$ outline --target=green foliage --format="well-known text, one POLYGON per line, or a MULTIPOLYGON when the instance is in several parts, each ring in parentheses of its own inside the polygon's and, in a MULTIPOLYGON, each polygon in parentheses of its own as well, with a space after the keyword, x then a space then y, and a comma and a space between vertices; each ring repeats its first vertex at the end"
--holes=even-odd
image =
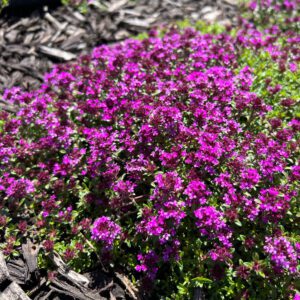
POLYGON ((204 21, 200 20, 199 20, 194 24, 188 19, 184 19, 186 20, 179 21, 175 24, 177 24, 179 28, 184 29, 184 28, 193 27, 197 30, 204 34, 218 34, 222 33, 226 31, 226 27, 224 25, 217 23, 209 24, 204 21))
POLYGON ((9 4, 9 0, 4 0, 0 1, 0 12, 1 12, 3 8, 7 6, 9 4))
POLYGON ((252 87, 252 91, 264 99, 268 104, 272 105, 273 109, 269 114, 270 117, 279 117, 285 122, 286 122, 295 117, 300 117, 300 107, 297 103, 299 104, 300 92, 300 85, 299 81, 300 75, 300 68, 298 63, 298 70, 294 72, 290 71, 287 67, 285 70, 280 70, 279 64, 273 61, 269 53, 262 50, 255 53, 250 49, 243 49, 243 50, 239 57, 240 69, 241 69, 245 66, 249 66, 253 70, 254 78, 252 87), (288 109, 281 104, 281 101, 287 98, 291 99, 295 101, 295 105, 288 109), (281 88, 279 92, 272 94, 269 89, 274 87, 279 84, 281 88))
POLYGON ((77 8, 80 12, 85 14, 86 12, 87 14, 88 8, 88 2, 85 0, 76 1, 72 0, 61 0, 62 2, 62 4, 67 5, 73 6, 77 8))

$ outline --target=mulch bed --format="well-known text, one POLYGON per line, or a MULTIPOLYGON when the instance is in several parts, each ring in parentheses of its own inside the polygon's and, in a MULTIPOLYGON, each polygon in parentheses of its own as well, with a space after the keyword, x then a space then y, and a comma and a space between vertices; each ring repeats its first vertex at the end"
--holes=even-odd
POLYGON ((150 0, 138 0, 134 1, 124 0, 115 0, 100 8, 92 8, 84 15, 74 8, 63 6, 41 7, 35 10, 27 11, 23 7, 6 10, 0 19, 0 95, 6 87, 19 86, 27 90, 38 88, 43 79, 43 74, 49 71, 54 64, 74 60, 78 55, 90 52, 93 47, 105 43, 114 43, 145 31, 158 24, 171 22, 189 17, 193 21, 201 19, 211 22, 217 21, 227 24, 234 22, 236 14, 235 0, 150 0))
POLYGON ((28 240, 26 244, 22 245, 21 256, 11 260, 5 261, 3 254, 0 251, 0 299, 3 300, 90 300, 136 300, 141 298, 136 289, 130 282, 126 276, 117 272, 111 272, 104 270, 100 265, 98 268, 84 274, 80 274, 75 272, 68 267, 55 252, 50 258, 53 264, 56 268, 51 279, 44 271, 38 269, 37 258, 40 247, 33 244, 28 240))
MULTIPOLYGON (((50 8, 46 6, 28 10, 13 8, 4 11, 0 19, 0 108, 13 112, 15 108, 7 105, 1 98, 1 94, 5 89, 14 86, 20 86, 26 90, 38 89, 43 80, 43 75, 50 70, 54 64, 75 60, 79 55, 89 53, 96 45, 114 43, 148 30, 153 26, 188 18, 193 22, 201 19, 210 22, 219 22, 225 24, 233 24, 236 18, 237 10, 234 0, 138 0, 134 1, 124 0, 116 0, 106 4, 101 9, 91 8, 87 14, 81 14, 78 10, 55 3, 50 8)), ((115 271, 106 272, 100 267, 83 275, 68 269, 67 265, 56 255, 51 258, 56 268, 56 277, 47 285, 47 275, 37 268, 37 256, 39 248, 28 241, 22 248, 22 255, 17 259, 5 261, 0 251, 0 299, 7 300, 43 300, 76 299, 80 300, 125 299, 143 299, 142 295, 136 291, 127 278, 122 274, 115 271)), ((195 300, 204 299, 200 289, 195 289, 195 300)))

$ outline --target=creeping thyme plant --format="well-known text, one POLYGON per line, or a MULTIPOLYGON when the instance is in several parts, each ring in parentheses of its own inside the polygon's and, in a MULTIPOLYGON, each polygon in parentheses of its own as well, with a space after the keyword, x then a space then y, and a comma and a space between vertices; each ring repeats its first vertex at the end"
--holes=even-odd
POLYGON ((203 33, 191 28, 184 29, 170 28, 161 33, 152 29, 144 40, 129 39, 117 45, 96 47, 91 54, 80 57, 76 63, 56 66, 45 78, 44 84, 37 91, 25 92, 13 87, 5 92, 4 98, 21 107, 15 115, 1 112, 0 140, 1 171, 0 181, 1 203, 1 248, 7 257, 17 255, 21 244, 28 238, 43 247, 39 259, 41 266, 51 269, 47 256, 53 251, 59 253, 68 264, 77 271, 85 271, 98 265, 100 258, 102 264, 123 270, 133 282, 154 299, 191 299, 195 287, 201 287, 208 299, 297 299, 300 288, 299 262, 300 256, 300 214, 299 207, 300 153, 299 65, 300 59, 299 0, 269 2, 268 7, 279 7, 283 17, 292 11, 287 28, 271 23, 257 28, 257 12, 249 10, 247 19, 241 20, 237 29, 225 28, 216 33, 203 33))

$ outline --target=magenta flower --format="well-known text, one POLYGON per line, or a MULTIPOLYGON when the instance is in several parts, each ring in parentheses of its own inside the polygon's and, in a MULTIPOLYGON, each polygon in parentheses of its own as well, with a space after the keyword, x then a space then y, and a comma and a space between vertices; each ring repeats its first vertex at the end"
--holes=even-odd
POLYGON ((190 205, 194 203, 199 204, 201 205, 206 203, 207 201, 207 199, 206 199, 211 193, 207 188, 204 182, 203 182, 199 180, 191 180, 184 192, 184 194, 188 196, 187 204, 190 205))
POLYGON ((254 187, 259 181, 260 180, 260 176, 257 170, 255 169, 247 169, 241 172, 241 188, 244 189, 250 189, 254 187))
POLYGON ((115 223, 108 217, 102 216, 94 221, 91 230, 92 239, 94 240, 103 242, 105 248, 111 248, 115 239, 121 234, 121 227, 115 223))
POLYGON ((287 240, 288 239, 282 236, 277 237, 266 237, 264 249, 269 256, 274 265, 280 269, 284 270, 292 274, 297 272, 298 258, 297 253, 291 242, 287 240))
POLYGON ((6 190, 6 193, 8 197, 13 197, 19 199, 20 199, 31 193, 33 193, 35 190, 34 183, 31 181, 27 179, 15 179, 11 177, 9 178, 7 178, 7 184, 9 184, 6 190))

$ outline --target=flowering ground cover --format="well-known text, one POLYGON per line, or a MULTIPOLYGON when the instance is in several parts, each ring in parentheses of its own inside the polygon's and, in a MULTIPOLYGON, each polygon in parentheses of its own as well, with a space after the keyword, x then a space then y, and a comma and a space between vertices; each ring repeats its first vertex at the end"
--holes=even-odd
POLYGON ((259 10, 253 2, 246 19, 241 20, 239 27, 216 30, 215 26, 202 28, 203 32, 190 28, 184 29, 170 28, 160 31, 152 30, 144 40, 131 39, 114 46, 99 46, 89 55, 80 57, 76 64, 61 65, 45 76, 45 81, 39 90, 25 93, 16 87, 4 93, 5 99, 21 106, 15 115, 1 112, 0 152, 1 160, 0 186, 1 196, 1 248, 7 256, 17 255, 20 244, 27 238, 44 246, 39 258, 41 267, 52 269, 47 256, 55 250, 76 270, 83 271, 99 263, 126 271, 131 280, 155 299, 191 299, 194 287, 202 287, 208 299, 292 299, 300 289, 299 269, 300 241, 299 181, 300 177, 299 134, 300 127, 299 86, 300 37, 299 32, 299 1, 263 2, 259 10), (274 12, 283 19, 276 23, 274 12), (264 23, 260 18, 264 10, 264 23))

